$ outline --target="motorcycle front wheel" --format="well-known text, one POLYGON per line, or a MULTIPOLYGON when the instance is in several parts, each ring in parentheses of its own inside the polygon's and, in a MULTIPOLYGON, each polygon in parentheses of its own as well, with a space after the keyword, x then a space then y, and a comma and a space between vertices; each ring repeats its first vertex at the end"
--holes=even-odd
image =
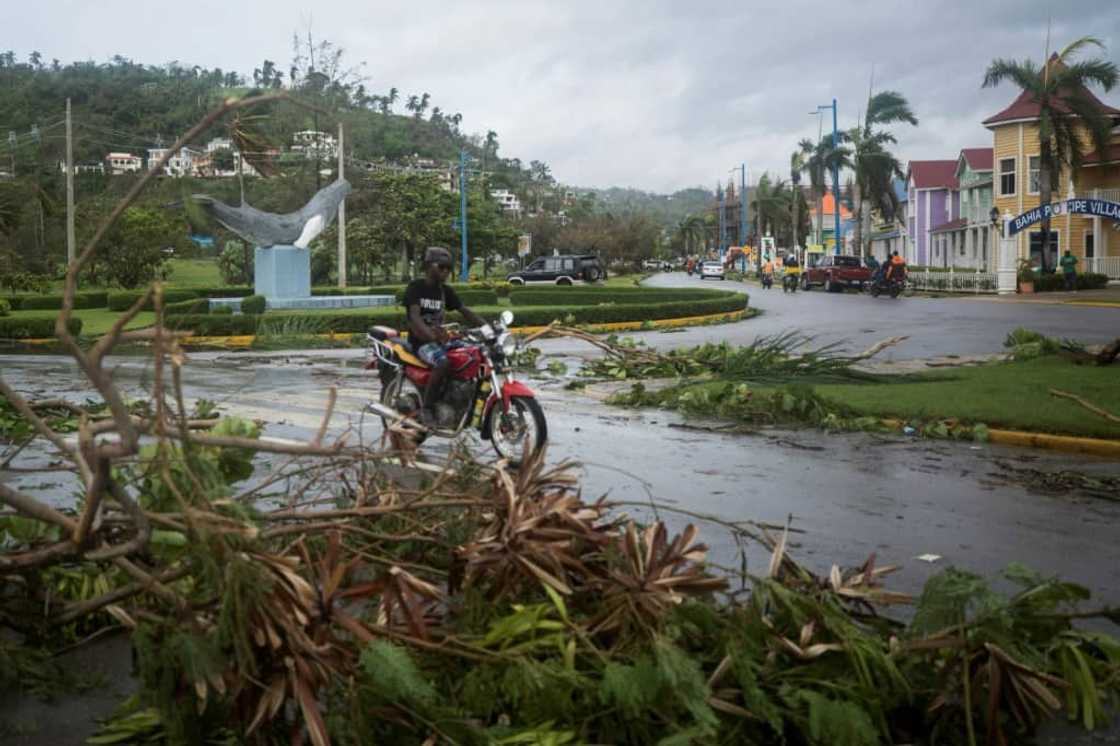
POLYGON ((547 426, 543 410, 535 398, 519 396, 513 396, 510 400, 509 412, 502 412, 500 404, 496 405, 492 414, 491 431, 491 443, 499 456, 514 465, 519 465, 524 457, 531 457, 541 450, 547 441, 547 426))

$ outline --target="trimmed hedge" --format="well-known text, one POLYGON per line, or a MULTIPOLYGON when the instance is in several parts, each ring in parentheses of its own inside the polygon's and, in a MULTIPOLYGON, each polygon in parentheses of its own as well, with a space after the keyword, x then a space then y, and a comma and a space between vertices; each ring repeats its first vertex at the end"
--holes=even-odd
POLYGON ((165 319, 165 325, 169 328, 181 330, 190 330, 201 336, 222 336, 251 335, 256 333, 261 316, 252 314, 223 314, 189 315, 173 316, 165 319))
POLYGON ((213 298, 247 297, 255 293, 254 288, 250 286, 224 286, 226 287, 204 288, 196 289, 195 291, 198 297, 213 298))
POLYGON ((261 295, 252 295, 243 299, 241 303, 241 309, 243 313, 259 315, 265 312, 267 305, 265 296, 261 295))
MULTIPOLYGON (((24 339, 53 338, 55 334, 55 317, 49 317, 30 318, 24 317, 6 317, 0 319, 0 339, 24 339)), ((82 324, 81 319, 71 318, 66 326, 71 334, 75 336, 81 334, 82 324)))
MULTIPOLYGON (((1075 286, 1077 290, 1089 290, 1106 288, 1108 284, 1108 275, 1096 273, 1083 273, 1077 275, 1075 286)), ((1035 280, 1035 292, 1061 291, 1065 289, 1064 279, 1061 272, 1037 276, 1035 280)))
POLYGON ((0 317, 5 317, 9 315, 12 309, 10 304, 7 300, 0 298, 0 317))
MULTIPOLYGON (((744 310, 748 303, 747 295, 729 292, 722 297, 670 302, 648 305, 635 303, 595 306, 532 306, 515 311, 514 327, 547 325, 556 319, 575 324, 598 324, 710 315, 744 310)), ((375 324, 404 329, 407 325, 406 311, 399 307, 372 309, 364 313, 298 312, 270 312, 264 316, 245 314, 237 316, 177 316, 167 320, 168 327, 190 329, 203 336, 243 335, 255 333, 262 317, 273 327, 312 323, 324 333, 362 333, 375 324)), ((486 318, 495 317, 506 308, 494 305, 475 309, 486 318)))
POLYGON ((560 297, 556 293, 548 292, 522 291, 511 293, 511 303, 515 306, 569 305, 595 305, 605 303, 628 304, 644 304, 699 300, 705 300, 737 294, 732 291, 726 291, 695 289, 651 289, 636 293, 627 292, 615 294, 611 293, 573 291, 560 297))
MULTIPOLYGON (((15 300, 11 307, 16 310, 57 310, 62 308, 63 295, 34 295, 14 296, 10 300, 15 300)), ((93 291, 75 293, 74 309, 102 308, 106 306, 108 293, 104 291, 93 291)))
MULTIPOLYGON (((123 311, 127 310, 138 300, 142 297, 145 291, 120 291, 108 293, 108 308, 112 311, 123 311)), ((165 306, 171 304, 199 298, 199 291, 193 290, 168 288, 164 290, 163 297, 165 306)), ((153 310, 153 303, 149 300, 141 310, 148 311, 153 310)))
POLYGON ((190 314, 209 314, 209 298, 197 298, 189 300, 166 304, 164 310, 166 316, 190 314))

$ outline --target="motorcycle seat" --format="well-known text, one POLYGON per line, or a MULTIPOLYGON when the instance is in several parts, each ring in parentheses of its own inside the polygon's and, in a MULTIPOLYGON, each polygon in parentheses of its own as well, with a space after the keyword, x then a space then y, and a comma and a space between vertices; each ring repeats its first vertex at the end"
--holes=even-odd
POLYGON ((396 338, 387 343, 401 361, 407 365, 422 368, 430 368, 428 364, 416 356, 411 346, 408 341, 402 338, 396 338))
POLYGON ((380 341, 385 341, 389 339, 395 339, 400 337, 400 333, 395 329, 389 327, 377 325, 370 328, 367 333, 371 337, 380 341))

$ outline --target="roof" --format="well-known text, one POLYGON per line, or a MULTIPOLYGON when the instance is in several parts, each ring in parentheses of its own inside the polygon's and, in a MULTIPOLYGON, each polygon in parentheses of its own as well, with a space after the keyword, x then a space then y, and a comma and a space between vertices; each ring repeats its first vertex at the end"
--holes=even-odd
POLYGON ((929 232, 934 233, 950 232, 966 228, 968 224, 968 218, 959 218, 936 227, 929 232))
POLYGON ((1095 150, 1085 158, 1084 165, 1089 166, 1095 166, 1104 163, 1114 163, 1120 161, 1120 143, 1115 143, 1108 146, 1105 152, 1105 157, 1102 159, 1099 151, 1095 150))
POLYGON ((961 155, 973 171, 989 171, 993 170, 993 148, 966 148, 961 150, 961 155))
POLYGON ((956 175, 957 160, 910 161, 909 166, 910 177, 913 181, 915 189, 936 189, 940 188, 957 189, 959 185, 956 175))
MULTIPOLYGON (((1010 106, 983 121, 984 126, 989 127, 1013 121, 1038 119, 1041 105, 1027 91, 1023 91, 1010 106)), ((1082 86, 1079 92, 1097 106, 1102 113, 1120 116, 1120 110, 1107 105, 1102 102, 1090 91, 1082 86)), ((1055 110, 1062 113, 1071 113, 1060 90, 1057 100, 1053 102, 1055 110)), ((1058 56, 1055 52, 1049 59, 1048 65, 1060 64, 1058 60, 1058 56)))
MULTIPOLYGON (((835 202, 834 195, 829 192, 824 195, 821 203, 823 215, 833 215, 835 211, 835 202)), ((842 202, 840 214, 842 220, 851 220, 852 214, 842 202)), ((817 212, 814 204, 812 212, 817 212)))

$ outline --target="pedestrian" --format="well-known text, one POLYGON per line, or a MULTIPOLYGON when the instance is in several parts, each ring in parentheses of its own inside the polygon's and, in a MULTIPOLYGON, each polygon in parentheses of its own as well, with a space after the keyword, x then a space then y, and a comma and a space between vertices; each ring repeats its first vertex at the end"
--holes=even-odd
POLYGON ((1060 265, 1063 271, 1064 287, 1066 291, 1076 291, 1076 266, 1079 260, 1072 255, 1068 248, 1060 261, 1060 265))

